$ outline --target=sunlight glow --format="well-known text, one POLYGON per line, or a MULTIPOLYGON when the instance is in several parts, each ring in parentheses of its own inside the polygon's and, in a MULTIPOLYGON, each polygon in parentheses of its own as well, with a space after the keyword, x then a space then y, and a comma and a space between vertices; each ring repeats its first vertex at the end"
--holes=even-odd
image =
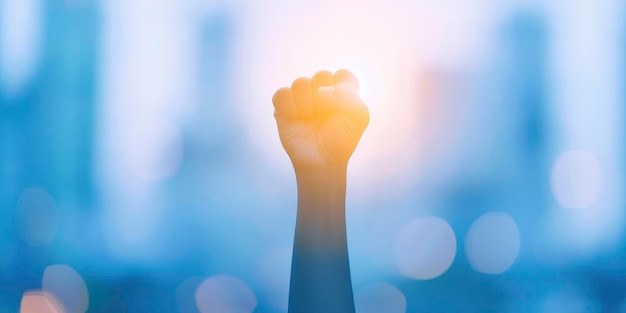
POLYGON ((346 2, 319 3, 299 16, 283 17, 270 21, 274 26, 264 25, 248 34, 250 42, 256 42, 258 60, 242 62, 243 80, 250 79, 245 85, 254 89, 241 100, 247 106, 241 109, 243 121, 253 131, 250 138, 263 157, 280 169, 280 175, 291 176, 291 169, 279 144, 272 115, 273 108, 270 100, 274 91, 283 86, 289 86, 294 79, 305 76, 310 77, 320 70, 335 71, 344 68, 350 70, 358 77, 360 84, 360 94, 371 112, 371 120, 350 162, 350 166, 354 174, 354 183, 348 184, 360 192, 373 186, 395 187, 399 177, 409 181, 413 176, 408 174, 417 162, 419 131, 419 126, 415 119, 419 116, 419 107, 416 103, 414 68, 412 58, 414 22, 400 6, 384 3, 372 3, 365 6, 346 2), (393 180, 393 186, 388 185, 393 180))

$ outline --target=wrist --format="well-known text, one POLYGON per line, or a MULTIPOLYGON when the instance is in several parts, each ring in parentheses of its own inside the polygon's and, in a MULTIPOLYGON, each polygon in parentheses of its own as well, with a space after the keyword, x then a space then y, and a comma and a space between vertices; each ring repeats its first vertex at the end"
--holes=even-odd
POLYGON ((315 168, 301 169, 296 171, 298 190, 298 207, 296 233, 296 241, 300 242, 302 247, 309 247, 306 249, 333 251, 344 248, 346 239, 345 218, 346 166, 325 166, 315 168))
POLYGON ((342 165, 328 165, 324 166, 296 170, 296 177, 298 193, 298 210, 312 208, 321 214, 327 211, 319 208, 329 208, 331 213, 344 209, 345 203, 345 196, 347 173, 347 167, 342 165))
POLYGON ((324 182, 336 185, 341 184, 345 186, 346 182, 347 164, 331 164, 327 165, 323 165, 312 167, 302 167, 304 168, 294 167, 297 182, 299 183, 298 186, 306 186, 310 183, 315 183, 324 182))

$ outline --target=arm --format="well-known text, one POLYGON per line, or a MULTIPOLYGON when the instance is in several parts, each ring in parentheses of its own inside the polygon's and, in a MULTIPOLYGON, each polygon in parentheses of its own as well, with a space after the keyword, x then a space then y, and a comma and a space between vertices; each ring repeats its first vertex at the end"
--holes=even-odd
POLYGON ((281 88, 274 95, 275 116, 281 141, 292 162, 296 175, 298 191, 298 204, 289 300, 289 313, 355 313, 347 248, 345 207, 346 189, 346 172, 348 161, 369 121, 369 111, 358 95, 358 82, 352 74, 344 69, 333 74, 329 72, 318 72, 312 79, 300 78, 294 81, 290 88, 281 88))
POLYGON ((320 312, 355 312, 354 306, 346 239, 345 212, 346 168, 339 166, 305 171, 297 173, 298 195, 298 207, 292 265, 289 306, 289 312, 295 313, 320 312))

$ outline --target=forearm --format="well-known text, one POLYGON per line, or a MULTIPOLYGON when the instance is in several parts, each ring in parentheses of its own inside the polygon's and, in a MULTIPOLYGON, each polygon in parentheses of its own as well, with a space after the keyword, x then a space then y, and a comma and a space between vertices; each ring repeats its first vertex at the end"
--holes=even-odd
POLYGON ((305 170, 297 171, 298 195, 298 205, 291 280, 289 313, 325 312, 329 313, 338 312, 354 312, 354 307, 347 248, 345 214, 346 174, 346 166, 340 166, 313 170, 305 170))

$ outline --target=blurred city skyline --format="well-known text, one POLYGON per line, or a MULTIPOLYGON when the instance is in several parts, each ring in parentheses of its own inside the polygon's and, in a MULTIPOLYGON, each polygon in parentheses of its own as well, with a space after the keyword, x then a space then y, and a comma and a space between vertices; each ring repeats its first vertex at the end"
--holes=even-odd
POLYGON ((171 1, 0 0, 0 312, 17 312, 21 303, 56 301, 68 312, 286 312, 290 262, 296 209, 296 187, 292 167, 280 144, 273 116, 272 93, 298 77, 345 67, 358 75, 362 95, 371 110, 371 122, 349 165, 347 202, 348 242, 358 312, 624 312, 626 297, 624 223, 624 164, 626 8, 620 1, 417 1, 214 1, 203 0, 171 1))

